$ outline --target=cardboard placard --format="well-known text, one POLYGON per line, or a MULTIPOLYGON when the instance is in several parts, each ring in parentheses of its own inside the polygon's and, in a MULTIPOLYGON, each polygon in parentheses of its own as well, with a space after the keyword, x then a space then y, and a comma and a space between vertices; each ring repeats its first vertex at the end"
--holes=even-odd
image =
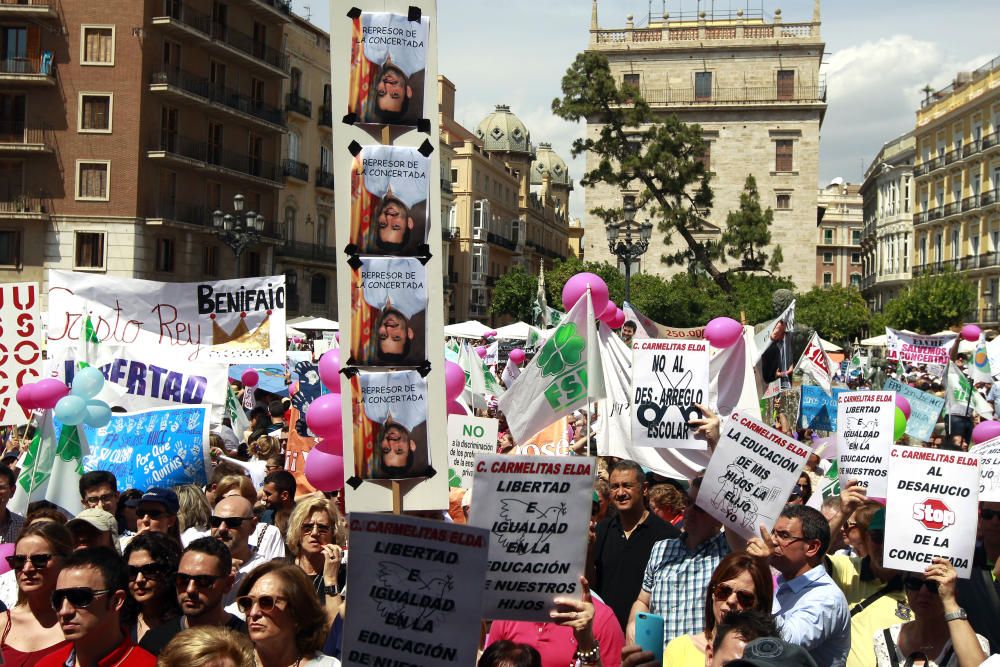
POLYGON ((973 448, 970 452, 979 458, 979 500, 983 502, 1000 502, 1000 438, 994 438, 973 448))
POLYGON ((867 392, 845 392, 838 397, 837 436, 838 461, 841 485, 850 480, 856 480, 867 489, 868 497, 884 499, 887 486, 887 457, 894 440, 895 396, 893 392, 867 392))
POLYGON ((448 453, 449 471, 449 485, 468 489, 472 487, 475 470, 475 459, 478 454, 497 454, 497 438, 499 423, 497 419, 458 415, 448 415, 448 431, 449 449, 448 453))
POLYGON ((445 664, 470 665, 475 663, 479 637, 480 619, 489 540, 487 530, 409 517, 354 512, 350 514, 351 560, 359 565, 349 568, 347 589, 356 593, 351 598, 351 613, 345 622, 342 657, 343 665, 410 665, 431 667, 445 664))
POLYGON ((27 423, 30 413, 22 409, 15 399, 17 391, 21 386, 38 381, 42 373, 42 325, 39 315, 40 294, 37 283, 11 283, 0 285, 0 425, 21 425, 27 423))
POLYGON ((889 488, 886 509, 886 528, 883 559, 886 568, 922 573, 934 556, 946 557, 951 560, 960 578, 969 578, 975 545, 978 516, 979 465, 977 456, 961 452, 944 451, 893 445, 889 452, 889 488))
POLYGON ((906 434, 912 437, 925 442, 930 440, 935 426, 945 404, 945 399, 902 383, 892 378, 888 378, 883 385, 884 391, 893 391, 901 395, 909 401, 911 409, 911 413, 907 421, 906 434))
POLYGON ((428 298, 425 267, 418 259, 410 258, 369 257, 360 260, 360 268, 351 273, 352 289, 351 326, 355 336, 351 338, 350 354, 355 364, 362 366, 416 366, 425 359, 427 334, 426 313, 428 298))
POLYGON ((634 445, 661 448, 683 448, 706 449, 706 441, 694 438, 694 430, 689 427, 688 420, 702 415, 694 404, 707 404, 709 392, 709 352, 707 340, 682 341, 642 339, 633 342, 632 387, 632 440, 634 445))
POLYGON ((489 563, 482 618, 550 622, 549 612, 555 608, 553 600, 559 596, 577 597, 579 593, 579 578, 584 572, 594 477, 596 470, 595 458, 586 457, 545 457, 486 455, 477 458, 470 523, 490 532, 489 563))
POLYGON ((763 524, 772 529, 811 452, 806 446, 759 421, 736 412, 721 425, 721 436, 707 468, 697 498, 697 505, 722 522, 725 528, 747 538, 759 535, 759 526, 763 524))

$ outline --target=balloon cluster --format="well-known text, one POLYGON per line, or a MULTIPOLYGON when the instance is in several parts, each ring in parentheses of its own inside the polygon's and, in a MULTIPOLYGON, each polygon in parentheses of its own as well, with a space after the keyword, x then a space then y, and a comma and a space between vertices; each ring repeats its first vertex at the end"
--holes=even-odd
POLYGON ((564 308, 568 312, 586 294, 589 287, 593 310, 598 319, 614 329, 620 328, 625 323, 625 315, 623 310, 610 300, 609 289, 605 281, 598 275, 587 272, 582 272, 571 277, 564 285, 562 292, 562 300, 564 308))
POLYGON ((310 403, 306 412, 306 420, 308 427, 318 438, 317 444, 307 455, 304 473, 311 486, 321 491, 334 491, 342 489, 344 484, 344 473, 340 361, 340 349, 333 349, 326 352, 320 359, 318 366, 321 383, 332 393, 322 395, 310 403))
POLYGON ((598 316, 598 320, 603 322, 613 329, 621 328, 625 321, 625 315, 622 309, 617 306, 612 300, 609 300, 603 312, 598 316))
POLYGON ((101 391, 106 380, 98 368, 90 366, 76 372, 69 394, 59 399, 54 408, 54 415, 61 423, 72 426, 81 424, 100 429, 110 421, 112 414, 110 408, 106 402, 94 398, 101 391))
POLYGON ((445 385, 447 402, 446 409, 447 414, 466 415, 467 412, 463 405, 457 400, 465 388, 466 384, 466 378, 465 373, 459 364, 449 361, 445 361, 445 385))
POLYGON ((962 327, 960 335, 962 339, 969 342, 977 342, 982 334, 981 328, 974 324, 967 324, 962 327))
POLYGON ((508 356, 508 361, 515 366, 520 366, 524 362, 526 355, 524 349, 520 348, 513 348, 510 352, 508 356))
POLYGON ((477 346, 475 349, 476 354, 482 359, 486 358, 488 351, 485 346, 477 346))

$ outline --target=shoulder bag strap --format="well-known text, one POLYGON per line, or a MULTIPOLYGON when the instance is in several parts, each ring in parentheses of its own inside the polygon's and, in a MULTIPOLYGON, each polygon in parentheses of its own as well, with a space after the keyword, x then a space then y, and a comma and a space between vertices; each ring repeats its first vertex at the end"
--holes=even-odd
POLYGON ((894 577, 890 582, 851 608, 850 613, 851 617, 853 617, 878 600, 889 593, 901 589, 901 584, 898 577, 894 577))
POLYGON ((892 638, 891 633, 889 628, 885 628, 883 632, 884 637, 887 648, 887 652, 891 666, 892 667, 899 667, 899 663, 896 649, 896 645, 892 638))

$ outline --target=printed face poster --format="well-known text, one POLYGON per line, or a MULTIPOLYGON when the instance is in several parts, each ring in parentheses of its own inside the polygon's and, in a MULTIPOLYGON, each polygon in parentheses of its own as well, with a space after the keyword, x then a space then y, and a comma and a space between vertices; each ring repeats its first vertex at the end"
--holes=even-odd
POLYGON ((12 283, 0 285, 0 425, 21 425, 27 423, 29 416, 16 401, 16 393, 21 386, 38 381, 42 371, 42 347, 41 343, 42 325, 39 315, 39 289, 37 283, 12 283))
POLYGON ((411 256, 416 254, 421 245, 426 244, 428 223, 427 202, 429 195, 429 159, 413 148, 388 146, 366 146, 355 156, 352 170, 351 243, 357 247, 359 254, 411 256))
POLYGON ((47 332, 49 356, 65 359, 85 346, 86 319, 90 317, 93 332, 92 351, 100 356, 102 344, 134 347, 147 359, 181 358, 187 361, 211 360, 227 363, 285 363, 285 276, 271 276, 192 283, 169 283, 54 270, 50 270, 47 332))
POLYGON ((483 618, 549 622, 549 612, 555 608, 553 600, 558 596, 579 597, 579 578, 584 571, 596 459, 584 457, 544 457, 485 455, 477 458, 470 523, 490 532, 489 563, 482 614, 483 618))
POLYGON ((884 391, 893 391, 902 395, 910 402, 911 414, 907 421, 906 434, 914 438, 925 442, 930 440, 935 426, 945 404, 945 399, 902 383, 892 378, 887 378, 883 386, 884 391))
POLYGON ((973 448, 970 452, 979 458, 979 501, 984 502, 1000 502, 1000 438, 995 438, 973 448))
POLYGON ((352 364, 360 366, 395 366, 416 365, 425 360, 426 340, 426 310, 428 301, 425 266, 418 260, 410 258, 363 258, 360 267, 352 272, 351 353, 352 364))
POLYGON ((720 440, 707 467, 696 504, 725 525, 747 539, 759 534, 759 527, 762 523, 771 530, 788 498, 811 452, 804 445, 756 420, 736 412, 722 424, 720 440))
POLYGON ((349 568, 347 589, 359 593, 352 597, 351 613, 345 622, 342 658, 344 666, 390 664, 428 667, 475 664, 478 645, 484 580, 486 576, 488 533, 482 529, 402 516, 361 513, 350 513, 351 559, 366 566, 349 568))
POLYGON ((432 463, 427 442, 427 383, 418 371, 397 371, 393 372, 360 372, 352 379, 355 476, 364 479, 403 479, 427 476, 432 463))
POLYGON ((909 334, 886 327, 886 358, 891 361, 900 361, 912 365, 929 365, 946 366, 949 362, 951 349, 958 334, 927 335, 909 334))
POLYGON ((499 423, 497 419, 458 415, 448 415, 448 429, 449 449, 448 453, 449 467, 449 486, 471 489, 475 470, 475 459, 478 454, 497 454, 497 436, 499 423))
POLYGON ((869 498, 884 498, 887 486, 887 460, 889 448, 893 443, 893 435, 895 411, 895 396, 893 392, 844 392, 838 398, 837 445, 839 472, 842 487, 848 480, 856 480, 865 487, 869 498))
POLYGON ((922 573, 935 556, 947 558, 952 562, 960 578, 969 578, 975 545, 978 516, 978 497, 979 479, 978 458, 973 454, 892 445, 889 452, 889 493, 886 506, 886 530, 883 557, 885 568, 922 573))
POLYGON ((706 403, 709 387, 709 351, 707 341, 677 341, 645 339, 633 342, 632 389, 632 439, 634 445, 661 448, 685 448, 706 449, 706 441, 694 438, 694 430, 688 426, 688 420, 701 416, 701 411, 694 405, 706 403))
POLYGON ((413 22, 405 15, 382 12, 361 12, 353 21, 350 84, 348 95, 348 114, 353 114, 357 122, 368 124, 416 125, 422 114, 425 85, 425 72, 429 27, 429 19, 425 17, 413 22))

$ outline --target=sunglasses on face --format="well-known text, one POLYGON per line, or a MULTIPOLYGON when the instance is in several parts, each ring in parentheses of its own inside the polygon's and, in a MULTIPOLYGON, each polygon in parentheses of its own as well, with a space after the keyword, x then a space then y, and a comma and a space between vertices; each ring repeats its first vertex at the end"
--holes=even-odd
POLYGON ((238 609, 246 615, 248 615, 255 603, 262 612, 270 612, 275 608, 278 600, 284 600, 281 596, 263 595, 258 597, 248 596, 237 597, 236 602, 238 609))
POLYGON ((84 587, 73 587, 75 588, 56 589, 51 596, 51 602, 53 609, 60 610, 64 602, 68 602, 73 608, 87 608, 94 602, 95 598, 110 592, 110 589, 95 589, 84 587))
POLYGON ((163 576, 165 569, 163 565, 156 563, 149 563, 141 566, 137 566, 127 565, 127 571, 128 581, 135 581, 140 573, 146 579, 158 579, 163 576))
POLYGON ((29 559, 34 569, 40 570, 45 568, 54 556, 53 554, 35 554, 30 556, 22 555, 12 555, 6 557, 7 562, 11 569, 15 571, 22 571, 29 559))
POLYGON ((135 511, 136 518, 140 519, 147 516, 153 520, 157 520, 167 513, 161 509, 138 508, 135 511))
POLYGON ((319 523, 302 523, 302 529, 303 533, 308 534, 312 533, 314 530, 322 534, 329 533, 331 527, 327 524, 319 523))
POLYGON ((221 576, 202 574, 204 575, 191 575, 178 572, 175 576, 175 582, 178 589, 186 590, 192 580, 198 589, 205 589, 211 587, 217 581, 222 578, 221 576))
POLYGON ((930 580, 914 578, 908 578, 904 583, 907 590, 914 591, 919 591, 922 587, 926 587, 929 592, 933 593, 937 593, 938 589, 938 583, 930 580))
POLYGON ((713 592, 714 599, 720 602, 728 600, 735 592, 738 603, 744 608, 751 608, 755 603, 755 595, 749 591, 737 590, 726 584, 718 584, 715 588, 713 592))
POLYGON ((220 528, 224 522, 229 529, 239 529, 247 518, 243 517, 225 517, 211 516, 209 519, 210 526, 213 528, 220 528))
POLYGON ((993 510, 984 508, 980 510, 980 515, 982 519, 986 520, 990 520, 994 518, 1000 518, 1000 510, 993 510))

